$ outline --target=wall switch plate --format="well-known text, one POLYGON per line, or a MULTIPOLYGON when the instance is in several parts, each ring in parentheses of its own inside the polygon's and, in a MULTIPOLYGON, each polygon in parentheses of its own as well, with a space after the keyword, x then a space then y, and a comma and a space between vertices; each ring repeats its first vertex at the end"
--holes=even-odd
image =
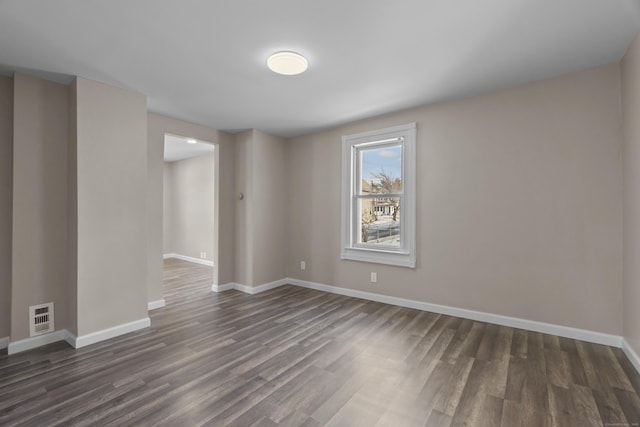
POLYGON ((377 272, 371 272, 371 276, 370 280, 372 283, 376 283, 377 281, 377 272))
POLYGON ((305 261, 301 261, 300 265, 300 269, 303 270, 307 269, 306 268, 306 263, 305 261))

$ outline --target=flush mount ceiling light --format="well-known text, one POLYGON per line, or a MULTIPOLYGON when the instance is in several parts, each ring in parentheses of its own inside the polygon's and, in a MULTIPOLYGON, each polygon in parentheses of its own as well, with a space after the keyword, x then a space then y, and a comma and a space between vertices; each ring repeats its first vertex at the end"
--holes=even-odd
POLYGON ((303 56, 297 53, 289 51, 283 51, 272 54, 267 60, 267 66, 275 73, 286 75, 295 75, 303 73, 308 67, 308 62, 303 56))
POLYGON ((198 142, 194 139, 187 139, 187 141, 185 142, 192 144, 194 144, 198 142))

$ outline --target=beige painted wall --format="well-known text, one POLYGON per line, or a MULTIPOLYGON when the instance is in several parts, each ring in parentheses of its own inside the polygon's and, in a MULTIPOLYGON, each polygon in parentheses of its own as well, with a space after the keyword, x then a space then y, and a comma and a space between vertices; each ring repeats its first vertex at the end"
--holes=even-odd
POLYGON ((214 248, 215 232, 214 228, 215 208, 214 200, 215 182, 215 157, 212 153, 205 155, 165 164, 165 170, 169 169, 169 181, 165 180, 165 196, 164 200, 170 202, 164 209, 165 214, 169 211, 163 222, 163 227, 167 232, 163 235, 169 238, 170 243, 163 243, 166 249, 164 253, 174 253, 200 259, 200 252, 206 252, 206 260, 213 262, 215 258, 214 248))
POLYGON ((163 225, 162 234, 162 246, 163 254, 167 254, 171 253, 172 222, 173 222, 172 212, 173 200, 173 163, 165 161, 163 169, 163 211, 162 221, 163 225))
POLYGON ((241 284, 248 285, 253 285, 252 270, 253 256, 252 241, 250 237, 252 233, 252 206, 253 202, 251 157, 253 130, 248 130, 235 135, 234 150, 234 165, 235 211, 235 224, 234 239, 235 243, 234 258, 234 281, 241 284))
POLYGON ((233 136, 223 132, 149 112, 148 117, 148 178, 149 186, 147 194, 148 217, 147 222, 148 235, 147 254, 147 264, 148 272, 147 285, 148 301, 162 299, 162 276, 163 266, 162 261, 163 247, 162 238, 163 222, 162 218, 163 202, 163 169, 164 137, 165 133, 189 137, 218 144, 219 149, 218 154, 219 174, 218 189, 219 195, 218 214, 216 218, 218 222, 219 236, 218 242, 214 242, 214 253, 218 251, 218 247, 223 248, 218 254, 218 260, 214 269, 214 283, 228 283, 233 281, 234 229, 234 190, 233 185, 234 173, 233 136))
POLYGON ((11 262, 12 240, 12 205, 13 155, 13 79, 0 76, 0 338, 10 336, 11 304, 11 262))
POLYGON ((78 210, 77 173, 78 169, 77 164, 77 135, 78 131, 77 120, 77 81, 75 78, 69 88, 70 97, 69 102, 69 134, 68 153, 67 208, 67 263, 68 284, 67 288, 68 308, 68 329, 74 336, 78 336, 78 301, 77 297, 78 293, 78 210))
POLYGON ((286 266, 288 241, 296 238, 287 230, 287 221, 289 213, 288 206, 287 178, 289 174, 286 151, 288 147, 284 139, 255 130, 253 133, 252 168, 253 189, 252 193, 253 221, 252 234, 253 266, 253 285, 259 285, 281 279, 286 276, 286 266))
POLYGON ((619 65, 613 64, 480 96, 400 112, 293 139, 289 144, 289 236, 288 276, 347 288, 614 334, 622 333, 621 244, 620 126, 619 65), (416 121, 417 127, 417 269, 412 269, 340 260, 341 136, 416 121), (369 272, 378 272, 378 284, 369 283, 369 272), (307 271, 299 271, 300 260, 307 261, 307 271))
POLYGON ((289 234, 287 230, 288 207, 287 182, 288 175, 287 162, 287 144, 285 139, 256 130, 248 130, 235 135, 235 181, 236 195, 244 194, 244 199, 236 198, 235 265, 235 281, 243 285, 256 286, 284 278, 286 274, 287 242, 296 237, 289 234))
MULTIPOLYGON (((75 334, 84 334, 146 316, 146 302, 162 298, 162 183, 164 132, 220 143, 220 254, 219 283, 237 282, 254 286, 285 276, 465 308, 617 334, 623 333, 622 296, 624 291, 624 335, 640 351, 640 320, 634 302, 640 297, 640 271, 634 261, 640 252, 640 127, 634 119, 640 109, 640 42, 634 42, 623 62, 472 98, 396 113, 285 142, 254 130, 234 135, 146 112, 143 96, 78 78, 78 88, 71 86, 70 116, 62 105, 66 87, 19 75, 16 84, 16 116, 6 95, 14 89, 12 79, 0 78, 0 163, 11 148, 11 123, 16 123, 17 153, 10 154, 20 167, 13 206, 6 202, 6 167, 0 169, 0 228, 8 224, 6 213, 14 209, 28 214, 13 227, 21 236, 12 247, 21 253, 33 250, 51 253, 68 237, 69 254, 78 254, 66 263, 63 251, 33 257, 42 261, 34 270, 49 283, 62 277, 61 264, 74 272, 74 263, 79 260, 78 275, 69 277, 69 284, 78 279, 79 326, 74 321, 74 286, 54 286, 58 329, 65 326, 75 334), (415 270, 340 260, 340 135, 414 121, 418 123, 418 265, 415 270), (46 224, 53 221, 62 225, 37 229, 37 244, 24 233, 26 220, 37 223, 39 209, 54 209, 46 224), (61 149, 51 155, 41 167, 27 157, 63 144, 65 123, 70 123, 68 154, 61 149), (620 201, 620 140, 624 139, 624 287, 620 201), (378 284, 368 284, 369 271, 378 271, 378 284), (625 123, 620 132, 620 85, 625 123), (41 187, 55 185, 55 201, 41 187), (307 260, 307 271, 299 271, 299 260, 307 260), (60 195, 69 193, 68 203, 60 203, 60 195), (289 243, 280 254, 272 248, 289 243), (236 200, 241 190, 247 196, 244 201, 236 200), (286 268, 279 266, 280 256, 285 256, 286 268), (132 281, 118 281, 124 273, 132 281), (132 282, 147 283, 146 290, 132 282), (118 267, 106 269, 115 259, 118 267)), ((53 289, 31 291, 15 284, 13 341, 26 336, 26 299, 37 299, 53 289)), ((19 277, 25 277, 28 257, 14 258, 19 277)), ((11 258, 0 253, 0 267, 11 258)), ((7 293, 0 284, 0 305, 7 293)))
POLYGON ((81 78, 77 78, 77 163, 78 273, 77 278, 78 334, 83 335, 147 317, 147 292, 144 284, 147 279, 147 124, 146 96, 81 78))
POLYGON ((67 328, 67 315, 69 308, 67 301, 67 164, 69 88, 63 85, 20 74, 14 74, 14 116, 13 185, 13 210, 11 334, 12 341, 28 338, 28 306, 53 301, 55 305, 55 329, 67 328))
POLYGON ((640 354, 640 119, 640 36, 637 36, 629 48, 621 63, 621 80, 623 131, 622 155, 623 163, 623 266, 624 336, 636 353, 640 354))

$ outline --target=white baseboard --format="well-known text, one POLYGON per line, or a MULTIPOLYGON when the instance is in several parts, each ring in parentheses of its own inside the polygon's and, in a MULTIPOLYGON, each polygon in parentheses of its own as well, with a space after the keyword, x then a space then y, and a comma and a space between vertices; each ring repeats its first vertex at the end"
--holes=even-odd
POLYGON ((231 283, 217 287, 218 291, 234 289, 251 294, 255 294, 288 284, 316 290, 404 307, 448 315, 537 332, 564 337, 621 348, 623 341, 621 336, 530 320, 471 310, 436 304, 344 288, 312 282, 289 278, 279 280, 254 287, 235 283, 231 283))
POLYGON ((640 357, 634 350, 625 338, 623 338, 622 341, 622 349, 632 364, 639 373, 640 373, 640 357))
POLYGON ((76 346, 77 337, 69 331, 65 329, 64 331, 63 329, 64 335, 63 340, 67 342, 68 344, 74 348, 78 348, 76 346))
POLYGON ((287 278, 256 286, 250 286, 232 282, 221 285, 212 285, 212 292, 220 292, 233 289, 249 294, 255 294, 279 287, 290 283, 289 279, 285 279, 287 278))
POLYGON ((235 284, 234 289, 250 294, 256 294, 288 284, 289 280, 286 278, 260 285, 254 287, 240 284, 235 284))
POLYGON ((197 263, 200 264, 213 267, 214 266, 214 262, 209 260, 192 257, 187 256, 173 253, 168 253, 170 254, 163 254, 163 259, 172 258, 174 258, 189 262, 197 263))
POLYGON ((212 291, 217 293, 229 290, 236 289, 237 284, 233 282, 232 282, 221 285, 218 285, 212 284, 211 289, 212 291))
POLYGON ((10 355, 39 347, 60 341, 64 341, 66 338, 67 331, 63 329, 64 330, 58 330, 45 334, 16 341, 10 341, 8 344, 8 354, 10 355))
POLYGON ((9 342, 9 337, 4 337, 0 338, 0 350, 2 350, 8 347, 10 340, 9 342))
POLYGON ((622 337, 615 335, 558 325, 512 317, 489 313, 406 299, 367 292, 354 290, 295 279, 285 279, 283 282, 302 287, 312 289, 389 304, 459 317, 463 318, 506 326, 565 337, 584 341, 612 346, 620 348, 622 344, 622 337))
MULTIPOLYGON (((638 372, 640 372, 640 358, 623 337, 604 333, 524 319, 477 311, 389 296, 344 288, 296 279, 286 278, 254 287, 231 282, 221 285, 212 285, 212 291, 219 292, 234 289, 251 294, 255 294, 289 284, 305 288, 394 305, 469 319, 559 336, 621 348, 625 353, 638 372)), ((79 348, 151 326, 149 317, 78 337, 73 336, 66 329, 10 343, 8 338, 0 338, 0 350, 3 344, 8 348, 8 353, 12 354, 31 349, 58 341, 64 340, 74 347, 79 348)))
POLYGON ((251 294, 255 294, 288 284, 316 290, 404 307, 448 315, 532 331, 560 336, 600 344, 621 348, 622 344, 622 337, 615 335, 524 319, 483 312, 430 303, 344 288, 312 282, 289 278, 279 280, 254 287, 252 287, 236 283, 230 283, 218 288, 218 291, 234 289, 251 294))
POLYGON ((148 304, 148 311, 150 311, 156 309, 161 308, 166 306, 166 301, 163 299, 159 299, 161 300, 149 301, 148 304))
POLYGON ((73 337, 74 341, 73 347, 80 348, 99 342, 132 332, 149 327, 151 322, 147 316, 146 318, 141 319, 116 326, 77 337, 73 337))
POLYGON ((146 328, 150 326, 150 320, 149 317, 120 325, 114 327, 77 337, 65 329, 59 330, 49 333, 12 342, 7 337, 8 345, 8 354, 14 354, 60 341, 65 341, 74 348, 79 348, 112 338, 131 332, 146 328))

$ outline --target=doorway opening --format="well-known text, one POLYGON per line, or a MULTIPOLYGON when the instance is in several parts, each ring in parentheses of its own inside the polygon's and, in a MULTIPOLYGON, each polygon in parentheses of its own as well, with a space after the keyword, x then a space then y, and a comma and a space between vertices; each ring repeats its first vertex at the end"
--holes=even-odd
POLYGON ((164 142, 163 193, 163 257, 165 261, 165 281, 164 296, 168 304, 181 293, 198 293, 211 290, 211 285, 217 285, 218 243, 218 148, 216 143, 179 135, 165 134, 164 142), (166 275, 187 275, 189 269, 200 278, 194 281, 191 289, 184 285, 167 289, 167 283, 173 280, 166 275))

